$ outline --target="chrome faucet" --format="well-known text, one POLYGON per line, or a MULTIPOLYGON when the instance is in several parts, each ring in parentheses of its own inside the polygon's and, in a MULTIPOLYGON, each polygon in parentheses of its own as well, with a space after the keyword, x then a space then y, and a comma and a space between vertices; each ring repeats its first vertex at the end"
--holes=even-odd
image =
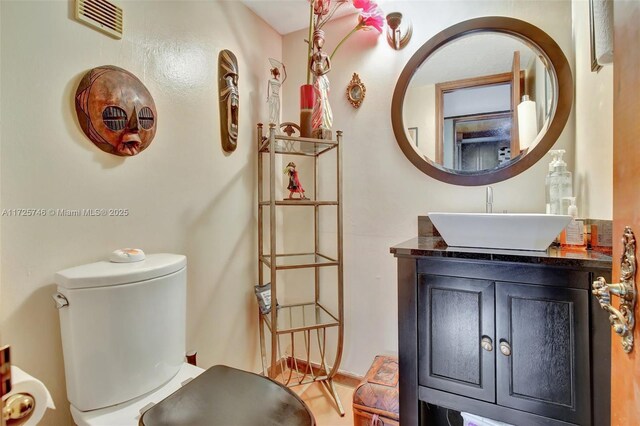
POLYGON ((486 213, 492 213, 493 195, 493 190, 491 186, 486 187, 486 213))

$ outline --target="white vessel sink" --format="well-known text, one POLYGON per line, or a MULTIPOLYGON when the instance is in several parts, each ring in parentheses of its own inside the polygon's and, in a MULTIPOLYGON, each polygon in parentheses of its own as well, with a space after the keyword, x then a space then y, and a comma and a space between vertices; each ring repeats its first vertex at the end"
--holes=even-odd
POLYGON ((457 247, 545 251, 571 220, 570 215, 525 214, 461 213, 429 213, 428 215, 435 227, 440 233, 447 245, 457 247))

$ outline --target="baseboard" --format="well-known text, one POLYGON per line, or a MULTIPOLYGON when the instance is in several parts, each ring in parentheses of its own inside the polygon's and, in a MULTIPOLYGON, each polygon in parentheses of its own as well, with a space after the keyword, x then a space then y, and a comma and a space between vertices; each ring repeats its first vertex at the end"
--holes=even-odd
MULTIPOLYGON (((363 376, 359 376, 345 371, 338 370, 333 379, 335 383, 354 388, 363 380, 363 376)), ((310 372, 309 365, 310 364, 317 376, 318 375, 326 374, 319 364, 310 362, 308 365, 306 361, 295 358, 298 370, 302 372, 310 372)), ((287 357, 287 367, 291 369, 294 364, 294 357, 287 357)))
MULTIPOLYGON (((283 362, 284 360, 282 358, 276 362, 275 371, 274 370, 272 375, 272 368, 271 366, 267 367, 267 377, 276 377, 282 373, 283 371, 283 362)), ((285 363, 285 368, 287 368, 287 366, 285 363)), ((260 371, 260 374, 262 374, 262 371, 260 371)))
MULTIPOLYGON (((348 387, 355 388, 365 378, 345 371, 338 370, 334 377, 334 382, 348 387)), ((294 358, 288 355, 284 364, 282 359, 277 361, 273 375, 271 374, 272 370, 270 366, 267 369, 267 374, 271 377, 275 377, 283 372, 283 363, 286 369, 294 369, 294 358)), ((306 361, 296 358, 297 369, 303 373, 309 373, 310 371, 309 367, 306 361)), ((316 375, 322 375, 326 374, 319 364, 313 362, 309 362, 316 375)))

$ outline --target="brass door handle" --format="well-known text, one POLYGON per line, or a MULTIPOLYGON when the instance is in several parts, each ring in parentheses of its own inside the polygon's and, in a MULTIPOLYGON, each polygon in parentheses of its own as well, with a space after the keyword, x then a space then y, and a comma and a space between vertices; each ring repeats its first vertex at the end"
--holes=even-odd
POLYGON ((486 351, 491 352, 493 349, 493 343, 491 338, 487 336, 483 336, 481 342, 481 347, 486 351))
POLYGON ((635 237, 630 227, 625 227, 622 241, 624 246, 621 260, 620 279, 620 283, 608 284, 603 277, 599 277, 592 283, 592 292, 598 300, 600 307, 609 313, 609 320, 615 332, 621 336, 623 349, 627 354, 632 351, 634 342, 633 335, 633 331, 635 323, 634 312, 636 301, 635 274, 636 273, 635 244, 635 237), (618 310, 611 305, 611 294, 618 296, 620 299, 618 310))
POLYGON ((35 399, 29 394, 18 393, 11 396, 7 399, 2 410, 2 416, 4 420, 18 420, 27 417, 33 410, 35 406, 35 399))
POLYGON ((506 356, 510 356, 512 352, 512 349, 510 345, 507 341, 502 339, 499 345, 501 353, 506 356))

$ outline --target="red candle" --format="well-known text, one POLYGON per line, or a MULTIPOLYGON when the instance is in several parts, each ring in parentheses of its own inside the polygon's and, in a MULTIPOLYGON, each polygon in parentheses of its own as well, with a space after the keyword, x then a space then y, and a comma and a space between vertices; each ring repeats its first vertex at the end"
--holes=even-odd
POLYGON ((312 131, 312 115, 315 102, 315 95, 314 86, 310 84, 305 84, 300 87, 300 132, 302 137, 311 137, 312 131))

